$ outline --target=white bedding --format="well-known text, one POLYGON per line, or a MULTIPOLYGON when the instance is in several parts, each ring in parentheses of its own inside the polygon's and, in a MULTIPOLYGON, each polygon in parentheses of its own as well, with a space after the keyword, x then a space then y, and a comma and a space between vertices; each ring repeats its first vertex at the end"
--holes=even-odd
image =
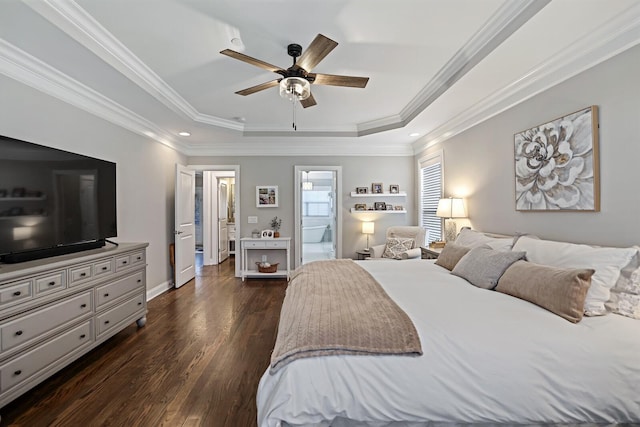
POLYGON ((501 293, 480 289, 427 260, 409 260, 396 262, 368 260, 359 263, 378 280, 387 292, 412 319, 419 333, 424 355, 417 357, 389 356, 332 356, 296 360, 273 375, 267 370, 260 382, 257 396, 258 425, 262 427, 310 425, 319 426, 356 425, 431 425, 465 423, 504 423, 508 424, 640 422, 640 321, 612 314, 602 317, 585 318, 576 325, 535 305, 501 293))

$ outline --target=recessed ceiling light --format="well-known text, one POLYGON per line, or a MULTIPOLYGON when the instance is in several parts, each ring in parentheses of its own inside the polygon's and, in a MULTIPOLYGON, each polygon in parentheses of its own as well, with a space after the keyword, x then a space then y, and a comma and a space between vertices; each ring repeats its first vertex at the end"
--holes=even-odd
POLYGON ((186 137, 191 136, 191 133, 190 133, 186 131, 182 131, 178 133, 178 135, 186 137))
POLYGON ((412 133, 410 133, 409 136, 411 137, 415 137, 420 136, 420 133, 414 132, 412 133))

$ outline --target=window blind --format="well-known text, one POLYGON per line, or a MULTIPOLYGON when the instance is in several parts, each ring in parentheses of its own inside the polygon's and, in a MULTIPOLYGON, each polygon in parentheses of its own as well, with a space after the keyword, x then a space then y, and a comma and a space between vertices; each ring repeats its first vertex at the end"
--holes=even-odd
POLYGON ((436 162, 430 161, 428 165, 420 168, 421 181, 420 204, 421 209, 420 216, 420 225, 428 230, 430 241, 442 239, 442 219, 436 216, 436 212, 439 200, 442 196, 442 164, 439 157, 436 162))

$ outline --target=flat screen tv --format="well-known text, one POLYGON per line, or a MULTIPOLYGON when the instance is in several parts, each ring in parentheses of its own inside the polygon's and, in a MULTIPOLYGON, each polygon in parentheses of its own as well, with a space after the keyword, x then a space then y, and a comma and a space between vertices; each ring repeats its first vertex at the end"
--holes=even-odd
POLYGON ((116 203, 116 167, 115 163, 11 138, 0 136, 0 262, 11 263, 52 256, 104 246, 105 239, 117 236, 116 203))

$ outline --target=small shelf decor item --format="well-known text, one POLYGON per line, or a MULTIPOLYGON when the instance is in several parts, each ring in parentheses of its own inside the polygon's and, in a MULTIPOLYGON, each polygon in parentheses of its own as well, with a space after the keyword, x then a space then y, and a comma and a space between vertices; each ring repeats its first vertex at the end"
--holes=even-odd
POLYGON ((372 183, 372 193, 377 194, 382 194, 383 192, 383 184, 381 183, 372 183))
POLYGON ((368 188, 366 187, 356 187, 356 193, 359 194, 367 194, 368 192, 368 188))
POLYGON ((518 133, 514 134, 515 166, 515 201, 517 211, 600 211, 598 127, 598 106, 591 106, 518 133))
POLYGON ((390 185, 389 192, 392 194, 398 194, 399 192, 399 185, 390 185))
POLYGON ((365 211, 367 210, 367 206, 366 204, 362 204, 358 203, 359 204, 355 204, 355 210, 361 211, 365 211))
POLYGON ((374 202, 374 210, 386 210, 386 203, 384 202, 374 202))
POLYGON ((265 185, 263 186, 256 186, 256 207, 278 207, 278 186, 265 185))
POLYGON ((280 235, 279 230, 281 227, 282 223, 282 219, 280 219, 276 216, 277 217, 272 218, 270 222, 270 227, 273 229, 274 233, 273 237, 278 238, 280 235))
POLYGON ((279 263, 271 264, 267 262, 257 262, 255 263, 256 265, 259 273, 273 273, 277 272, 278 264, 279 263))

